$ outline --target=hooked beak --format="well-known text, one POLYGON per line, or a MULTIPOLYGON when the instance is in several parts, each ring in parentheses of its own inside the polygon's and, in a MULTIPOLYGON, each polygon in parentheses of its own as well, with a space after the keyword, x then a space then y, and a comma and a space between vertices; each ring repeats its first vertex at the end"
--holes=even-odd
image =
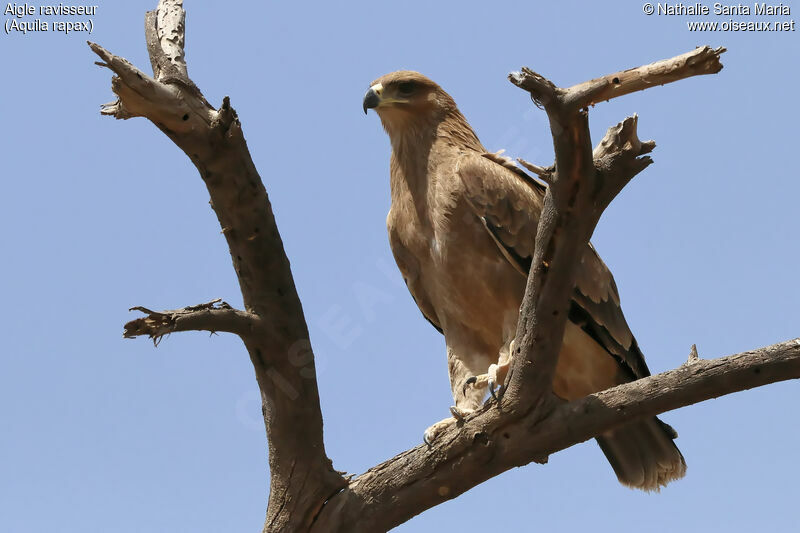
POLYGON ((363 109, 365 114, 367 114, 368 109, 372 109, 376 108, 380 105, 381 101, 381 94, 383 90, 383 85, 379 83, 369 88, 363 100, 363 109))

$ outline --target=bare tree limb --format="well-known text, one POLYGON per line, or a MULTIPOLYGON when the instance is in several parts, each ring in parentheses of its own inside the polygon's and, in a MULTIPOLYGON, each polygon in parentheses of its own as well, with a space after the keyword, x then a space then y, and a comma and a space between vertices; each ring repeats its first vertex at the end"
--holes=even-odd
POLYGON ((519 87, 530 92, 535 102, 544 105, 557 94, 562 100, 566 108, 573 110, 584 108, 614 98, 653 87, 677 81, 693 76, 718 73, 722 68, 719 56, 727 50, 723 46, 713 49, 707 45, 678 56, 607 75, 575 85, 566 89, 558 89, 549 81, 527 68, 518 73, 512 73, 510 80, 519 87))
POLYGON ((517 158, 517 160, 523 167, 537 175, 543 181, 549 185, 552 181, 552 177, 555 170, 554 166, 546 167, 542 167, 529 162, 521 158, 517 158))
POLYGON ((545 462, 548 455, 588 440, 604 432, 633 421, 728 394, 780 381, 800 378, 800 338, 718 359, 705 360, 596 393, 576 401, 554 405, 542 418, 510 417, 493 407, 486 407, 459 430, 451 431, 441 437, 443 443, 430 453, 425 445, 406 451, 354 478, 347 489, 332 499, 324 509, 313 531, 386 531, 433 506, 456 497, 477 484, 512 468, 534 462, 545 462))
MULTIPOLYGON (((121 119, 139 116, 148 118, 188 155, 197 168, 209 191, 211 200, 229 247, 243 297, 246 313, 269 323, 269 327, 257 327, 248 332, 237 331, 248 349, 262 396, 264 419, 268 437, 271 484, 265 531, 301 531, 309 527, 319 509, 328 498, 347 483, 341 474, 335 471, 325 452, 315 368, 307 327, 289 265, 266 192, 248 150, 238 118, 226 96, 219 110, 213 108, 188 78, 183 63, 183 17, 178 0, 161 0, 157 10, 146 15, 146 31, 155 77, 147 76, 123 59, 90 42, 90 47, 115 74, 111 85, 119 100, 103 107, 101 112, 121 119)), ((159 331, 159 319, 144 327, 159 331)), ((200 315, 189 315, 189 322, 200 319, 200 315)), ((221 317, 217 316, 214 327, 218 327, 221 317)))
POLYGON ((652 151, 656 144, 652 141, 641 143, 637 136, 637 117, 632 117, 611 128, 596 149, 592 151, 586 107, 610 84, 619 87, 614 97, 652 86, 651 82, 666 83, 720 70, 719 56, 725 49, 704 47, 677 57, 583 83, 568 89, 559 88, 549 80, 527 68, 509 75, 509 81, 530 93, 533 101, 544 109, 548 115, 556 158, 555 171, 550 177, 536 236, 536 244, 524 299, 521 306, 515 346, 514 360, 508 378, 508 398, 513 405, 536 405, 549 397, 567 317, 570 294, 574 286, 574 268, 603 211, 629 181, 651 163, 652 159, 641 156, 652 151))
POLYGON ((185 60, 185 13, 182 0, 161 1, 158 9, 147 13, 145 19, 145 26, 147 45, 153 71, 156 79, 160 81, 170 78, 176 78, 189 83, 188 70, 185 60))
POLYGON ((147 316, 136 319, 125 324, 123 336, 128 339, 146 335, 157 345, 163 336, 174 332, 195 331, 226 332, 236 334, 243 337, 254 335, 256 328, 263 327, 260 316, 231 308, 227 303, 217 299, 207 303, 185 307, 177 310, 161 311, 155 311, 139 306, 130 309, 145 313, 147 316))
POLYGON ((563 336, 571 293, 574 287, 574 268, 603 211, 630 180, 653 162, 646 154, 655 149, 654 141, 640 142, 637 133, 638 118, 633 115, 610 129, 592 152, 588 126, 588 116, 585 110, 573 110, 561 100, 565 94, 539 75, 534 75, 538 92, 534 97, 542 102, 549 116, 556 155, 555 170, 547 176, 548 187, 538 228, 534 254, 516 334, 514 361, 508 379, 508 398, 513 405, 534 405, 549 397, 563 336))
POLYGON ((565 444, 569 445, 587 440, 605 431, 638 419, 655 415, 725 395, 777 382, 800 378, 800 337, 791 340, 754 350, 715 359, 696 360, 691 364, 590 395, 583 399, 561 405, 536 430, 538 437, 531 436, 532 441, 555 446, 551 452, 565 444))
POLYGON ((90 42, 91 48, 115 74, 111 85, 119 100, 103 107, 101 113, 121 118, 147 117, 190 157, 204 180, 229 248, 244 299, 245 311, 234 310, 219 300, 176 310, 157 312, 138 307, 146 316, 126 323, 125 336, 147 335, 156 340, 169 332, 193 330, 224 331, 239 335, 247 347, 261 391, 270 462, 270 494, 264 531, 384 531, 510 468, 534 462, 547 462, 548 455, 631 421, 722 395, 782 380, 800 378, 800 339, 719 359, 699 360, 694 349, 688 363, 674 370, 597 393, 571 403, 558 402, 550 392, 562 336, 577 254, 589 239, 602 212, 625 185, 653 161, 647 156, 656 143, 638 140, 636 115, 614 126, 592 151, 586 107, 602 100, 695 75, 720 71, 719 56, 725 49, 702 48, 677 57, 562 89, 529 69, 511 75, 511 81, 530 92, 534 101, 548 112, 556 156, 555 166, 545 168, 520 161, 549 184, 537 235, 535 256, 518 327, 515 360, 501 410, 493 401, 440 435, 432 447, 417 446, 350 480, 334 470, 325 452, 315 368, 306 322, 266 192, 250 156, 238 117, 226 96, 219 110, 211 106, 188 76, 184 58, 185 18, 181 0, 161 0, 157 10, 146 15, 146 35, 154 76, 148 76, 123 59, 90 42))

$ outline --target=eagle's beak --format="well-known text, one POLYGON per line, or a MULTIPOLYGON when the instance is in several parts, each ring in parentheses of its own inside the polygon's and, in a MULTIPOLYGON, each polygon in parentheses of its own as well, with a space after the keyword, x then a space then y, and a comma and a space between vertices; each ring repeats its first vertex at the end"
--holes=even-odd
POLYGON ((363 109, 366 115, 368 109, 372 109, 377 107, 381 102, 381 94, 383 90, 383 85, 379 83, 369 88, 364 98, 363 103, 363 109))

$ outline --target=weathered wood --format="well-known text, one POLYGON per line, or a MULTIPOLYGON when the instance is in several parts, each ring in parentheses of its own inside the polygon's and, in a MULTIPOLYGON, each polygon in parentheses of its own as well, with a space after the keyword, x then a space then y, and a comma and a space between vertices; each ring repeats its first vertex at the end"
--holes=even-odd
MULTIPOLYGON (((599 77, 564 89, 559 89, 551 82, 527 68, 509 76, 513 84, 532 93, 547 98, 552 90, 556 90, 566 106, 573 110, 589 107, 600 102, 657 86, 681 80, 693 76, 718 73, 723 67, 719 56, 727 50, 723 47, 713 48, 704 45, 682 55, 599 77)), ((543 100, 536 100, 544 104, 543 100)))
MULTIPOLYGON (((148 118, 185 152, 197 168, 210 194, 211 202, 227 241, 243 297, 246 313, 258 317, 259 326, 247 331, 237 331, 249 352, 263 400, 262 408, 268 437, 271 484, 265 531, 301 531, 309 527, 317 511, 328 497, 346 484, 342 475, 334 470, 325 452, 316 375, 307 326, 267 193, 248 150, 238 117, 226 97, 220 109, 214 109, 185 74, 186 68, 182 63, 183 17, 176 11, 182 2, 162 0, 156 11, 147 15, 148 48, 155 70, 155 78, 146 75, 121 58, 92 43, 90 47, 116 75, 111 84, 119 100, 102 108, 102 113, 121 118, 140 116, 148 118), (162 23, 175 25, 167 28, 157 25, 162 23)), ((223 330, 218 316, 212 327, 223 330)))
POLYGON ((406 451, 354 478, 346 490, 334 497, 323 510, 314 531, 384 531, 401 523, 435 505, 454 498, 478 484, 509 469, 533 462, 545 462, 548 455, 585 441, 620 425, 724 395, 780 381, 800 378, 800 338, 767 347, 716 359, 702 360, 662 373, 606 390, 569 403, 551 404, 551 409, 537 420, 527 416, 508 416, 502 411, 489 407, 472 416, 462 428, 448 431, 440 436, 441 444, 429 450, 424 445, 406 451))
POLYGON ((192 331, 225 332, 236 334, 240 336, 250 336, 255 335, 257 329, 264 327, 264 322, 257 315, 234 309, 219 299, 207 303, 185 307, 177 310, 161 311, 155 311, 139 306, 129 309, 133 311, 139 311, 148 315, 125 323, 123 335, 126 339, 145 335, 152 339, 157 346, 164 336, 174 332, 192 331))

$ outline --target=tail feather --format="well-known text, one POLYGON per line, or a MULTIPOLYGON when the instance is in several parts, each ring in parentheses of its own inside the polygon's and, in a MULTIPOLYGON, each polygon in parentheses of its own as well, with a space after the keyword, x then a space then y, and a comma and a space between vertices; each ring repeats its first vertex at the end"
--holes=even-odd
POLYGON ((648 491, 657 491, 671 481, 684 477, 686 469, 685 459, 672 440, 678 436, 671 427, 655 417, 620 427, 597 438, 597 442, 613 468, 620 482, 627 486, 648 491))

